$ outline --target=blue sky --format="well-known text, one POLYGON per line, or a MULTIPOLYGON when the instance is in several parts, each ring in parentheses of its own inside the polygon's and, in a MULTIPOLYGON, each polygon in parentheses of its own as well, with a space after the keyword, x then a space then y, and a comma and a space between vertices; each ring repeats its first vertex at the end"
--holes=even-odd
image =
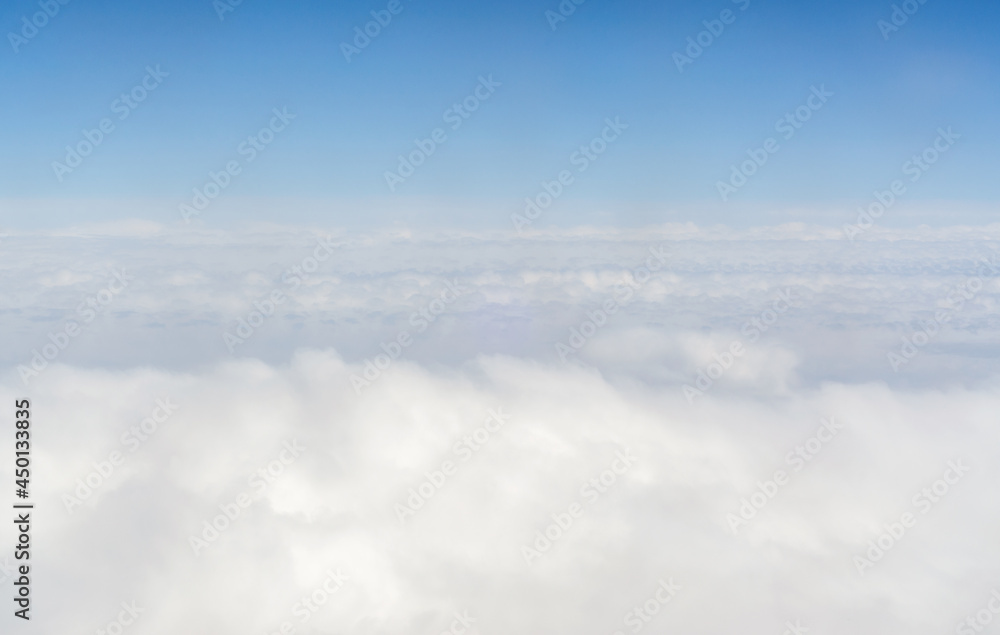
POLYGON ((209 0, 143 2, 71 1, 15 53, 8 34, 21 32, 22 18, 40 11, 37 1, 5 2, 0 18, 5 37, 0 72, 5 123, 0 153, 0 224, 17 228, 129 217, 177 223, 176 207, 234 158, 240 143, 267 123, 274 107, 285 107, 297 117, 221 195, 234 200, 314 200, 322 205, 246 206, 243 210, 202 216, 207 224, 232 219, 312 223, 510 228, 508 216, 570 164, 571 153, 600 134, 606 118, 618 117, 630 127, 562 195, 540 225, 633 224, 685 221, 749 225, 793 220, 840 225, 849 211, 898 178, 907 159, 934 142, 939 127, 950 127, 962 137, 905 196, 908 207, 883 220, 887 226, 989 221, 983 210, 995 203, 998 79, 997 6, 981 3, 928 0, 886 41, 876 23, 891 18, 892 2, 623 2, 587 0, 553 30, 545 17, 559 2, 460 3, 401 0, 402 11, 349 63, 339 47, 388 3, 269 2, 246 0, 221 20, 209 0), (502 84, 408 179, 390 192, 384 174, 442 123, 446 109, 472 92, 482 75, 502 84), (724 204, 716 184, 769 137, 777 137, 781 149, 724 204), (51 167, 105 117, 114 118, 115 128, 83 164, 59 182, 51 167), (786 141, 775 132, 775 121, 805 102, 812 86, 823 86, 835 95, 786 141), (728 8, 736 19, 681 73, 671 57, 728 8), (141 82, 149 65, 170 74, 123 122, 112 111, 113 100, 141 82), (162 205, 111 205, 115 201, 158 200, 162 205), (80 218, 80 201, 102 201, 80 218))

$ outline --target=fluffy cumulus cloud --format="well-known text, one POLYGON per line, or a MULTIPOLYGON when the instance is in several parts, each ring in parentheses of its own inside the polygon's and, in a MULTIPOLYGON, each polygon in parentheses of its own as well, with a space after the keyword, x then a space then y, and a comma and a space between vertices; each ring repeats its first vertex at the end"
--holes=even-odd
MULTIPOLYGON (((744 231, 678 225, 631 232, 582 231, 529 235, 353 235, 272 227, 226 235, 139 226, 122 233, 76 230, 58 236, 22 235, 4 238, 4 346, 0 404, 29 397, 34 419, 34 633, 118 631, 133 633, 497 633, 736 632, 749 634, 954 632, 1000 620, 999 509, 989 504, 1000 467, 1000 383, 994 373, 997 228, 875 231, 851 243, 836 231, 796 226, 744 231), (81 329, 62 340, 68 320, 81 329), (244 340, 228 347, 226 333, 244 340)), ((13 591, 9 555, 0 569, 0 588, 13 591)), ((12 483, 14 473, 4 461, 0 479, 12 483)))

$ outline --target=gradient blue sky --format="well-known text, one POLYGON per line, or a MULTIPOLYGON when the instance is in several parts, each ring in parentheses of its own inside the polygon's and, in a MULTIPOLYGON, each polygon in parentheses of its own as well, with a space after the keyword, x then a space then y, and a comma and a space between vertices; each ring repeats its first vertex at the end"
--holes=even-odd
MULTIPOLYGON (((176 224, 175 208, 236 154, 238 143, 266 122, 273 107, 287 106, 298 118, 222 195, 234 199, 311 199, 319 205, 264 205, 226 214, 245 220, 510 229, 509 215, 562 169, 570 168, 569 154, 601 132, 604 118, 617 116, 631 126, 603 157, 573 184, 540 223, 567 226, 586 223, 628 225, 680 221, 756 224, 795 220, 841 225, 873 191, 900 177, 902 163, 933 141, 938 127, 950 126, 963 137, 906 196, 908 207, 884 218, 886 226, 990 221, 996 198, 999 8, 995 3, 929 0, 886 42, 875 23, 891 14, 893 2, 767 2, 752 0, 744 13, 732 1, 676 2, 589 0, 553 32, 544 16, 558 1, 468 2, 403 0, 404 9, 363 52, 347 64, 338 46, 387 3, 273 2, 245 0, 221 22, 210 0, 147 1, 73 0, 15 54, 6 37, 39 8, 36 1, 11 0, 0 9, 3 136, 0 145, 0 225, 17 228, 137 218, 176 224), (504 85, 410 179, 389 193, 383 175, 413 143, 442 125, 442 112, 473 90, 479 75, 491 75, 504 85), (811 85, 823 84, 836 95, 725 205, 714 184, 774 131, 774 121, 804 102, 811 85), (111 101, 143 79, 145 66, 158 64, 171 75, 64 183, 56 181, 51 164, 110 112, 111 101), (670 57, 727 7, 739 16, 704 53, 680 74, 670 57), (81 213, 80 201, 102 201, 81 213)), ((210 224, 228 217, 207 213, 202 220, 210 224)))

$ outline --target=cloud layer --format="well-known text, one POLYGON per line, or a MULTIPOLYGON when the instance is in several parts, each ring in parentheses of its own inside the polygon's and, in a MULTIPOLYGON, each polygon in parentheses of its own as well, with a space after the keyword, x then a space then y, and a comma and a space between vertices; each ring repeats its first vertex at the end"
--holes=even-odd
MULTIPOLYGON (((997 580, 999 512, 986 503, 997 480, 1000 383, 995 373, 997 227, 873 232, 852 243, 831 230, 796 225, 745 231, 668 225, 639 232, 582 230, 520 237, 499 234, 369 235, 270 227, 234 233, 185 232, 139 223, 111 235, 99 228, 5 237, 2 403, 30 397, 35 421, 35 633, 96 630, 138 612, 127 633, 275 633, 287 623, 298 633, 441 633, 471 623, 468 633, 550 632, 554 634, 659 632, 781 634, 797 623, 815 633, 947 632, 988 606, 997 580)), ((0 479, 14 479, 5 462, 0 479)))
POLYGON ((622 370, 684 383, 737 338, 749 347, 753 331, 759 332, 747 358, 766 356, 768 365, 795 367, 794 379, 813 386, 829 378, 847 382, 879 380, 901 386, 934 385, 943 378, 970 386, 992 370, 988 360, 999 350, 996 319, 999 227, 896 231, 874 228, 852 243, 837 230, 794 225, 741 231, 680 225, 625 231, 579 230, 529 235, 459 233, 419 235, 403 232, 358 236, 332 231, 265 226, 236 233, 171 229, 139 222, 110 234, 106 228, 80 229, 57 234, 10 235, 5 240, 3 302, 0 324, 10 336, 0 346, 0 360, 6 368, 25 364, 74 320, 83 328, 58 355, 58 362, 121 368, 150 364, 182 371, 240 356, 285 363, 297 347, 337 349, 348 361, 371 359, 404 330, 413 336, 404 356, 423 363, 457 364, 483 354, 506 354, 546 361, 563 360, 556 347, 609 299, 622 305, 574 357, 608 371, 622 370), (886 357, 943 309, 948 317, 911 360, 895 365, 886 357), (746 324, 763 318, 782 292, 792 293, 792 307, 766 330, 746 324), (643 271, 653 249, 667 255, 663 268, 647 276, 643 271), (468 291, 435 314, 450 283, 468 291), (120 287, 115 272, 131 278, 120 293, 99 295, 109 286, 120 287), (624 302, 623 284, 634 291, 624 302))
MULTIPOLYGON (((537 632, 576 633, 636 632, 627 623, 664 582, 680 588, 644 629, 782 634, 787 620, 797 620, 817 632, 944 632, 986 603, 996 580, 998 511, 988 504, 1000 461, 995 420, 1000 390, 995 378, 978 390, 894 391, 881 384, 832 384, 780 396, 709 398, 690 406, 682 395, 634 381, 613 381, 592 370, 498 356, 483 356, 459 368, 432 370, 401 360, 359 397, 348 378, 362 370, 331 351, 310 351, 278 367, 242 358, 196 373, 85 370, 56 365, 33 395, 37 433, 36 594, 39 632, 97 629, 115 618, 123 601, 145 608, 131 633, 275 633, 285 621, 302 633, 441 633, 461 611, 477 619, 473 633, 537 632), (867 566, 856 561, 907 511, 916 523, 867 566), (945 475, 950 462, 969 466, 936 502, 923 503, 919 493, 945 475), (331 573, 348 579, 315 613, 296 603, 322 587, 331 573), (116 450, 123 457, 106 476, 109 458, 116 450)), ((5 404, 21 393, 6 387, 5 404)))

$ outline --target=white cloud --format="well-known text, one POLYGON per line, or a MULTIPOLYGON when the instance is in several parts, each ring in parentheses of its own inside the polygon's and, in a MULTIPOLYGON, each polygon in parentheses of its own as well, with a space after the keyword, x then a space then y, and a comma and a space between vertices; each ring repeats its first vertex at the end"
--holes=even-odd
POLYGON ((996 581, 998 512, 988 505, 997 462, 997 279, 979 258, 994 258, 999 227, 870 231, 853 245, 825 229, 799 225, 743 230, 675 225, 636 230, 539 232, 528 238, 489 233, 334 235, 335 251, 327 262, 309 263, 326 231, 265 226, 230 232, 137 225, 125 231, 80 230, 4 237, 1 401, 30 396, 36 420, 37 580, 37 632, 103 628, 131 600, 146 608, 131 633, 272 632, 289 619, 304 633, 441 633, 462 610, 476 617, 478 632, 631 633, 629 613, 668 578, 682 587, 645 631, 779 633, 797 619, 815 632, 871 633, 948 630, 986 601, 996 581), (115 270, 135 277, 25 387, 19 369, 113 280, 115 270), (918 522, 861 577, 853 559, 908 510, 918 522), (895 373, 885 356, 941 309, 951 318, 895 373), (351 578, 307 624, 299 624, 295 605, 340 567, 351 578), (913 499, 959 458, 972 470, 924 515, 913 499), (222 339, 277 290, 286 296, 233 354, 222 339), (93 470, 106 470, 114 451, 125 458, 71 515, 64 504, 93 470), (759 490, 771 491, 776 469, 790 474, 735 536, 730 518, 759 490), (530 566, 522 550, 554 521, 572 525, 530 566), (234 509, 230 527, 195 556, 190 542, 215 516, 234 509), (622 293, 656 246, 668 253, 668 267, 622 293), (401 525, 398 505, 410 506, 411 489, 434 494, 401 525), (845 426, 831 441, 810 441, 825 416, 845 426), (726 366, 698 399, 687 400, 682 388, 712 374, 726 366), (572 340, 574 328, 584 344, 563 364, 554 345, 572 340), (377 357, 405 333, 411 341, 389 365, 377 357), (483 440, 486 418, 498 408, 511 419, 483 440), (597 498, 580 490, 590 478, 615 480, 597 498), (809 443, 819 448, 798 471, 790 454, 809 443), (616 452, 636 454, 637 464, 615 474, 616 452), (282 274, 315 266, 294 286, 282 274), (789 289, 795 298, 779 311, 775 300, 789 289), (970 292, 960 307, 949 300, 959 288, 970 292), (179 404, 162 422, 162 402, 179 404), (352 375, 371 382, 358 392, 352 375))
MULTIPOLYGON (((949 629, 995 587, 996 529, 1000 514, 987 504, 1000 460, 993 417, 1000 399, 996 380, 978 390, 894 391, 881 384, 830 385, 783 395, 710 399, 689 406, 681 394, 629 381, 611 382, 594 371, 503 357, 482 357, 462 370, 432 370, 400 361, 359 398, 350 387, 349 374, 361 370, 330 351, 302 351, 283 367, 239 359, 186 375, 153 370, 112 372, 56 366, 33 394, 36 435, 36 594, 60 610, 35 609, 44 632, 96 628, 113 618, 119 602, 135 600, 146 609, 134 632, 169 633, 203 624, 217 634, 265 631, 291 619, 294 603, 321 583, 327 569, 341 568, 352 578, 308 624, 317 632, 442 632, 454 611, 469 611, 481 632, 613 633, 633 606, 649 597, 662 577, 682 588, 650 626, 650 631, 781 633, 784 620, 799 619, 819 632, 876 633, 949 629), (306 448, 208 548, 195 557, 188 539, 241 492, 255 492, 248 478, 277 459, 285 442, 295 439, 306 448), (862 577, 851 560, 906 510, 915 511, 918 523, 862 577), (71 515, 60 498, 115 448, 123 451, 126 461, 71 515), (779 468, 790 474, 789 481, 734 537, 726 516, 779 468), (926 516, 916 511, 910 499, 958 458, 973 468, 926 516), (122 447, 120 436, 149 414, 157 399, 169 398, 180 407, 133 453, 122 447), (449 458, 457 468, 402 527, 393 509, 449 458), (520 551, 574 502, 582 504, 582 515, 530 566, 520 551), (786 456, 818 430, 821 417, 832 417, 844 427, 797 473, 786 456), (452 448, 498 408, 511 419, 465 462, 452 448), (616 452, 627 450, 639 460, 591 504, 579 488, 614 464, 616 452)), ((3 402, 20 394, 7 379, 3 402)))
MULTIPOLYGON (((646 260, 650 247, 662 247, 668 255, 667 271, 657 272, 579 354, 583 359, 596 355, 630 333, 656 332, 670 340, 678 353, 699 341, 732 339, 748 321, 766 310, 777 292, 789 288, 802 299, 760 338, 758 349, 783 348, 797 356, 799 377, 810 384, 824 379, 932 382, 959 359, 967 363, 956 380, 970 383, 988 367, 975 356, 1000 346, 992 316, 998 289, 994 271, 984 271, 980 258, 995 258, 999 226, 871 231, 854 244, 836 237, 829 229, 798 224, 743 230, 685 224, 633 230, 576 229, 521 238, 503 232, 417 234, 400 230, 356 236, 333 231, 336 254, 303 276, 323 230, 261 225, 234 232, 161 228, 149 232, 17 234, 5 238, 1 325, 11 336, 0 345, 0 362, 7 366, 22 364, 75 314, 80 303, 103 287, 116 270, 127 270, 136 280, 60 357, 60 361, 125 368, 143 363, 187 370, 233 356, 223 338, 276 289, 288 297, 235 354, 282 363, 296 346, 334 347, 350 360, 369 358, 403 329, 415 329, 410 317, 437 297, 450 279, 473 290, 416 339, 406 356, 421 363, 456 363, 483 353, 506 353, 547 361, 556 359, 555 343, 564 340, 646 260), (885 354, 946 303, 950 293, 978 274, 984 285, 902 375, 891 368, 885 354)), ((697 372, 697 357, 685 354, 666 363, 681 373, 697 372)))

